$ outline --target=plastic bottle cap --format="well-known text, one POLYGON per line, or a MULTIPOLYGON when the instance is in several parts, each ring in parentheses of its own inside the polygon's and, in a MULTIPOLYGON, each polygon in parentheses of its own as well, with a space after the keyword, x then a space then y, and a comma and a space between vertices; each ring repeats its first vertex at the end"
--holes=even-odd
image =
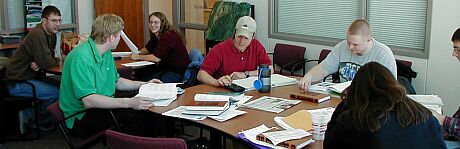
POLYGON ((253 84, 254 88, 257 90, 258 90, 262 88, 262 81, 258 80, 255 80, 253 84))

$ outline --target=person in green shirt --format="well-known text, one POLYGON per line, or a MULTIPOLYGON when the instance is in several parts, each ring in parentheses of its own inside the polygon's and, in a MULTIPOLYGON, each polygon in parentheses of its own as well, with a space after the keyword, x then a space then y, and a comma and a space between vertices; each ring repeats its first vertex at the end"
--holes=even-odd
MULTIPOLYGON (((124 22, 121 17, 111 14, 105 14, 96 18, 92 26, 92 31, 89 39, 84 43, 74 48, 66 58, 62 74, 60 93, 60 107, 66 117, 76 113, 80 111, 87 110, 86 112, 78 115, 66 120, 66 125, 74 134, 85 138, 110 127, 114 124, 109 112, 107 109, 111 109, 119 122, 123 126, 121 131, 128 134, 143 136, 153 136, 155 119, 152 112, 145 111, 154 104, 146 98, 139 97, 127 98, 114 98, 115 90, 127 91, 134 90, 138 90, 140 86, 148 82, 133 81, 120 77, 117 71, 111 51, 116 48, 120 40, 120 35, 121 31, 124 27, 124 22)), ((161 81, 155 79, 148 81, 152 83, 162 83, 161 81)))

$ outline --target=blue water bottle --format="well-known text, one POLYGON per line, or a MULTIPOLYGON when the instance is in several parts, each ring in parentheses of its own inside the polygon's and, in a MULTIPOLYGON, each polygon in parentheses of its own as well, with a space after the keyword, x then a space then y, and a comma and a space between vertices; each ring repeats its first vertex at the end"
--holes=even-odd
POLYGON ((255 89, 262 93, 269 93, 271 89, 271 71, 269 67, 270 66, 266 64, 262 64, 259 66, 258 73, 258 80, 254 81, 253 86, 254 84, 255 89))

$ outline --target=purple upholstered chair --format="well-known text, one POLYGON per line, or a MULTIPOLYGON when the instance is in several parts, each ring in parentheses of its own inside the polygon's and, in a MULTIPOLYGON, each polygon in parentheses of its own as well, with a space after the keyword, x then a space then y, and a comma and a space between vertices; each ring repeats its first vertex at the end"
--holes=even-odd
POLYGON ((184 140, 177 138, 152 138, 136 136, 126 134, 110 130, 106 130, 105 133, 107 140, 107 142, 109 149, 116 149, 137 148, 143 148, 148 149, 146 148, 163 149, 187 149, 187 146, 184 140))
POLYGON ((286 44, 277 43, 275 46, 273 56, 273 64, 279 66, 281 70, 276 70, 274 66, 275 72, 275 73, 283 75, 290 75, 290 76, 294 75, 294 72, 301 69, 303 70, 303 72, 302 76, 305 75, 305 68, 304 70, 306 60, 304 57, 306 49, 307 48, 299 46, 286 44), (285 71, 285 73, 282 72, 285 71))

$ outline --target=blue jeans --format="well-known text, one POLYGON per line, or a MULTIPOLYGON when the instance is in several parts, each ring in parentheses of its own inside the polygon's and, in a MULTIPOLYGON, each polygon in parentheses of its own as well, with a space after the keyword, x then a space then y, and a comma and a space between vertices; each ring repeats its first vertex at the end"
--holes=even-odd
POLYGON ((182 83, 182 77, 183 79, 182 75, 178 74, 174 72, 169 71, 167 72, 162 73, 160 77, 158 78, 164 83, 182 83))
MULTIPOLYGON (((37 99, 44 101, 48 101, 52 103, 60 98, 59 97, 59 88, 53 85, 37 80, 27 80, 27 82, 32 83, 35 87, 37 99)), ((9 87, 9 91, 10 95, 16 96, 31 97, 32 95, 32 89, 30 85, 25 83, 17 83, 15 86, 9 87)))
MULTIPOLYGON (((27 82, 32 83, 35 87, 36 95, 38 100, 40 100, 39 109, 39 120, 44 120, 39 123, 45 122, 44 123, 52 122, 50 121, 51 116, 47 109, 47 107, 59 99, 59 88, 56 86, 37 80, 27 80, 27 82)), ((29 84, 25 83, 18 83, 14 86, 12 86, 8 88, 9 94, 13 96, 32 97, 32 88, 29 84)), ((34 118, 33 108, 29 108, 24 110, 29 118, 34 118)))

